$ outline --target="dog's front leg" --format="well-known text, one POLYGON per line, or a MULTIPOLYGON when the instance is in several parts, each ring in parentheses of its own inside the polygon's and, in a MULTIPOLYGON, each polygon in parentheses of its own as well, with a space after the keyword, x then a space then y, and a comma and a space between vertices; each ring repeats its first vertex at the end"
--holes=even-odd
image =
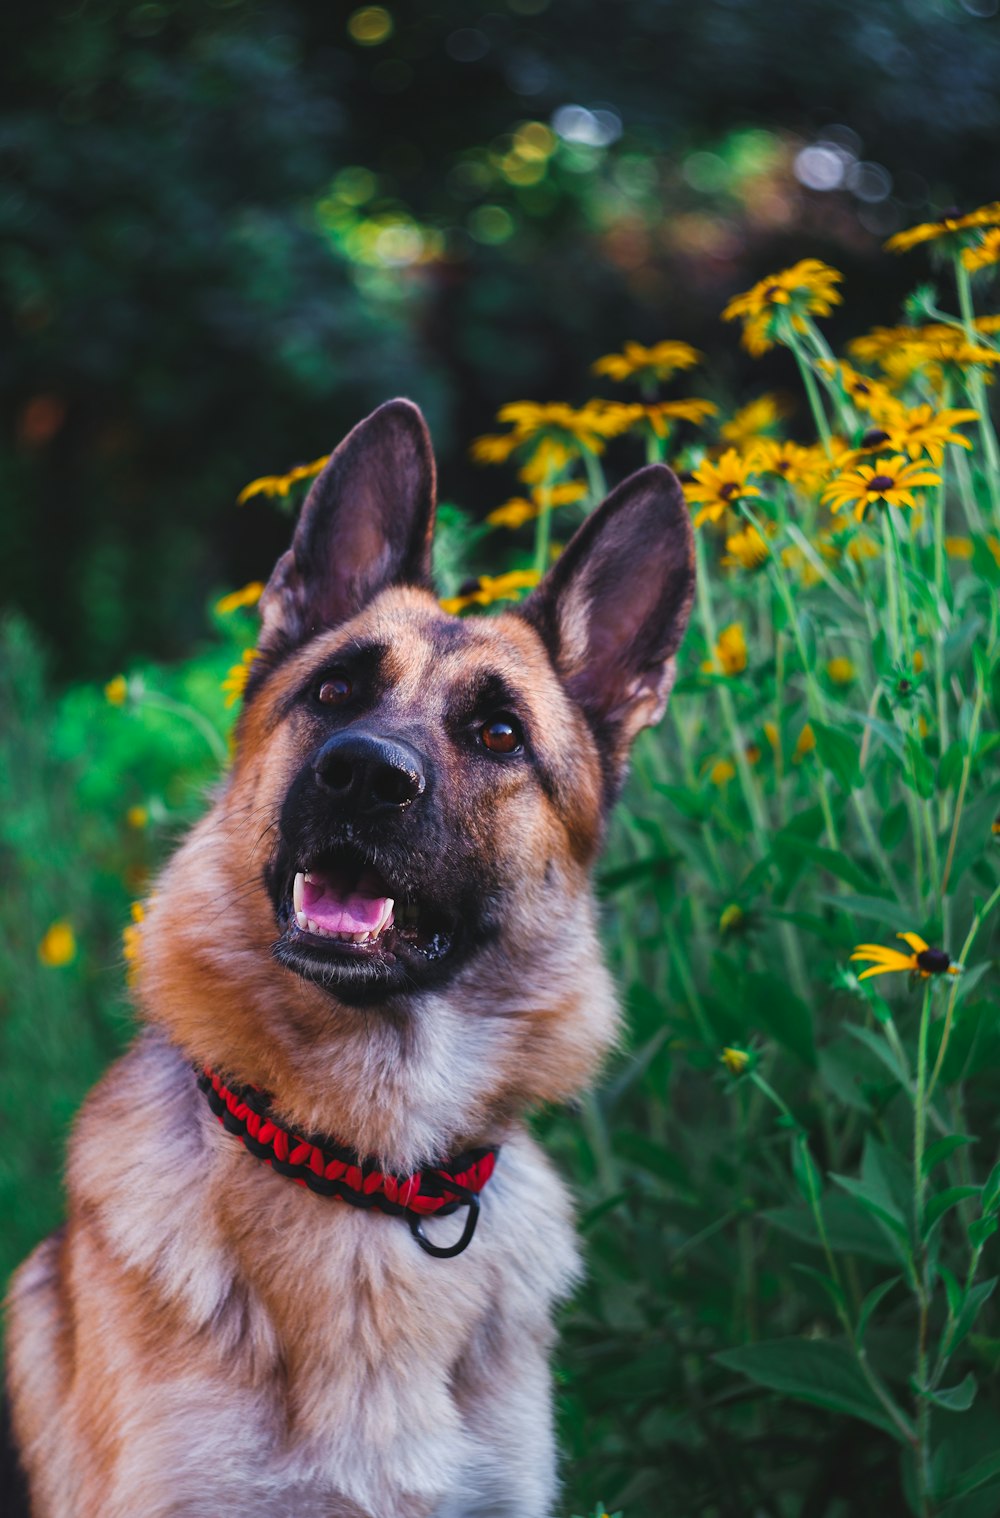
POLYGON ((498 1307, 479 1329, 453 1373, 453 1392, 475 1453, 463 1469, 459 1485, 437 1509, 433 1518, 551 1518, 557 1489, 551 1377, 548 1360, 553 1331, 547 1321, 526 1322, 505 1320, 498 1307))

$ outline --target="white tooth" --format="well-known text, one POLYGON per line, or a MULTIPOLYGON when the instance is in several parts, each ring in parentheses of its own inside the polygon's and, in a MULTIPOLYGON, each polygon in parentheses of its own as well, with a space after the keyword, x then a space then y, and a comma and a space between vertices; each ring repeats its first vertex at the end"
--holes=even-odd
POLYGON ((386 898, 382 918, 372 932, 372 938, 378 937, 385 928, 391 924, 393 917, 394 901, 390 898, 386 898))
POLYGON ((312 918, 307 918, 307 927, 310 932, 317 933, 322 933, 322 930, 316 922, 312 918))
POLYGON ((297 919, 302 912, 304 905, 304 883, 306 878, 302 872, 297 872, 294 879, 293 890, 293 906, 297 919))
POLYGON ((304 872, 303 878, 305 882, 310 883, 316 883, 315 877, 312 872, 304 872))
POLYGON ((367 932, 355 932, 355 933, 348 935, 355 944, 362 944, 368 941, 369 936, 367 932))
POLYGON ((295 914, 297 925, 304 930, 308 928, 308 920, 306 914, 303 909, 298 909, 295 914))

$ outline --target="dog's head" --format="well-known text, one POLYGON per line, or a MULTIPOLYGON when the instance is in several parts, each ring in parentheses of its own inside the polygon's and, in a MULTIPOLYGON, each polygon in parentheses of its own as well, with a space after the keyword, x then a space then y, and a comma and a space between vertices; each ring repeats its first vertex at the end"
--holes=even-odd
MULTIPOLYGON (((418 1045, 435 1018, 485 1058, 507 1065, 502 1103, 566 1093, 585 1077, 610 1035, 613 1016, 596 942, 589 872, 636 733, 663 713, 693 592, 692 536, 679 485, 667 469, 653 465, 630 477, 590 516, 530 598, 511 613, 460 620, 443 612, 431 588, 430 559, 435 494, 434 463, 424 420, 414 405, 394 400, 356 427, 337 449, 309 492, 289 550, 280 558, 261 600, 261 640, 250 672, 229 787, 164 878, 162 894, 187 942, 183 982, 206 970, 218 1005, 233 1001, 220 982, 236 980, 244 1005, 266 1006, 273 1044, 288 1044, 297 1028, 315 1051, 327 1037, 376 1045, 392 1028, 395 1052, 418 1045), (547 1030, 556 1056, 550 1079, 531 1078, 547 1030), (219 907, 199 923, 197 899, 209 894, 219 907), (581 1005, 588 997, 605 1011, 590 1018, 581 1005), (498 1029, 501 1060, 483 1029, 498 1029)), ((147 1002, 178 998, 163 980, 147 983, 147 1002)), ((201 1057, 213 1058, 210 1027, 193 1041, 201 1057)))

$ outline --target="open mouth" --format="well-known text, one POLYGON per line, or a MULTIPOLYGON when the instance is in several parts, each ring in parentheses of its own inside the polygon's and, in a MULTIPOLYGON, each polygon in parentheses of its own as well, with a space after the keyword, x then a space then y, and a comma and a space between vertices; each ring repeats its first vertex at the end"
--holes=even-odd
POLYGON ((346 988, 374 986, 387 993, 409 982, 419 982, 454 949, 457 921, 420 897, 401 880, 391 880, 373 864, 340 849, 315 860, 299 862, 277 915, 284 931, 273 951, 279 961, 299 974, 342 991, 346 988))

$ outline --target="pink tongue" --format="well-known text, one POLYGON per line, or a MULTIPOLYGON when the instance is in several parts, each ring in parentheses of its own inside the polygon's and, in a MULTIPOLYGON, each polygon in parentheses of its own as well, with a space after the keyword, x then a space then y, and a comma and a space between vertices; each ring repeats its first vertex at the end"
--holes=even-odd
POLYGON ((384 897, 368 897, 357 894, 349 894, 340 900, 326 882, 311 882, 307 880, 303 885, 303 908, 307 916, 328 933, 371 933, 378 927, 385 915, 388 899, 384 897))

